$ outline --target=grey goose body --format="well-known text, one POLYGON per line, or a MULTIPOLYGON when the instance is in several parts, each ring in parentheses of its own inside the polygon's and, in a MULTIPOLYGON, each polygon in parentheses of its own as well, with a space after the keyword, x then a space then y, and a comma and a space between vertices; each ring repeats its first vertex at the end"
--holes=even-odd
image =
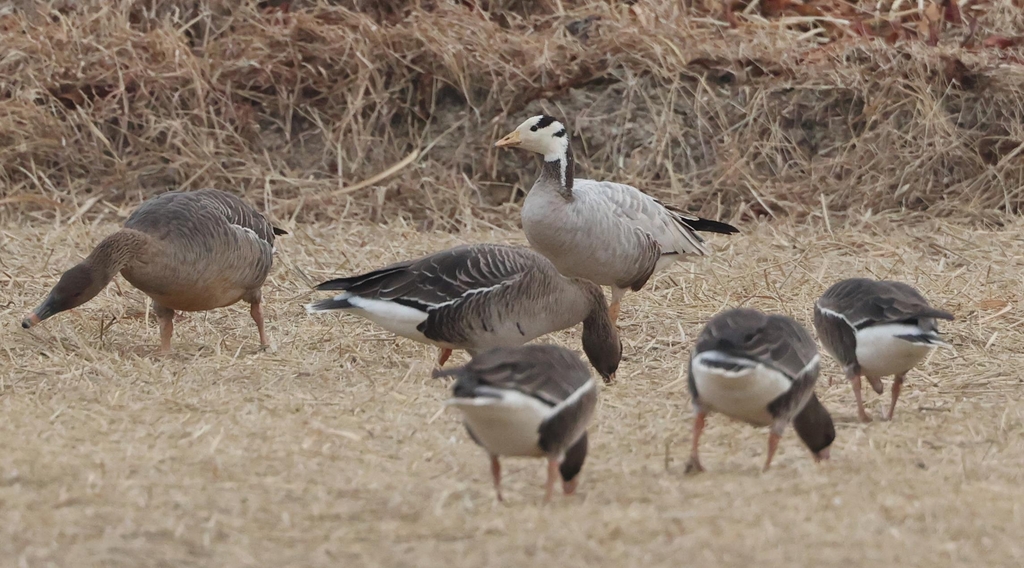
POLYGON ((728 224, 692 216, 664 204, 634 187, 618 183, 577 178, 568 133, 563 125, 550 116, 536 116, 527 120, 495 145, 501 147, 519 147, 541 154, 544 160, 541 174, 527 195, 521 211, 524 232, 531 246, 551 260, 562 274, 587 279, 599 285, 612 287, 612 321, 617 318, 621 299, 627 290, 640 290, 654 273, 685 257, 709 255, 711 251, 698 232, 730 234, 739 230, 728 224))
POLYGON ((264 216, 236 196, 215 189, 204 189, 188 192, 168 192, 147 200, 129 216, 122 229, 103 239, 83 262, 68 270, 40 306, 22 322, 28 328, 59 312, 79 306, 94 297, 119 273, 130 283, 152 298, 161 333, 161 351, 169 351, 175 311, 203 311, 227 306, 243 300, 251 304, 250 313, 258 328, 261 345, 268 346, 261 307, 261 288, 272 267, 275 236, 286 233, 272 226, 264 216))
POLYGON ((779 441, 787 425, 793 423, 795 431, 817 459, 825 459, 835 435, 833 421, 814 393, 820 360, 816 345, 809 333, 797 322, 786 316, 765 314, 754 309, 738 308, 719 313, 710 320, 697 338, 689 363, 688 383, 696 414, 694 422, 691 456, 687 466, 687 471, 702 471, 698 450, 698 445, 708 412, 718 412, 754 425, 770 427, 768 453, 764 469, 769 468, 779 441))
POLYGON ((931 307, 925 298, 914 288, 902 282, 854 278, 841 281, 830 287, 816 302, 814 310, 814 325, 824 347, 839 363, 852 384, 861 421, 867 422, 871 420, 864 408, 861 390, 861 377, 866 377, 877 394, 883 393, 882 377, 894 375, 891 401, 888 416, 891 420, 907 372, 917 365, 936 347, 945 345, 938 332, 937 319, 953 320, 954 316, 948 312, 931 307))
POLYGON ((434 377, 454 377, 453 394, 446 404, 460 410, 470 437, 488 452, 497 499, 502 501, 500 457, 544 457, 549 462, 545 501, 550 500, 555 482, 560 475, 566 495, 573 493, 587 453, 588 443, 586 429, 591 421, 597 404, 598 390, 586 364, 572 351, 553 345, 526 345, 521 347, 495 348, 478 354, 466 365, 448 370, 434 372, 434 377))
POLYGON ((594 367, 607 380, 612 380, 621 355, 621 346, 601 290, 586 280, 563 277, 544 256, 524 247, 490 244, 461 246, 359 275, 323 282, 316 289, 341 291, 337 296, 306 305, 310 313, 342 309, 363 317, 400 336, 437 346, 443 350, 438 364, 443 364, 451 349, 464 349, 474 354, 490 348, 519 346, 546 334, 583 323, 582 346, 594 367))

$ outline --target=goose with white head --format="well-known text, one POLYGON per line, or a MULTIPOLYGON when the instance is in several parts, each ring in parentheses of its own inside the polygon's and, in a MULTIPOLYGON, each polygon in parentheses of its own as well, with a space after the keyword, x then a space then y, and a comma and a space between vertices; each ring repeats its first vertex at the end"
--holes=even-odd
POLYGON ((695 410, 691 455, 687 465, 687 472, 703 471, 698 452, 698 446, 708 412, 718 412, 753 425, 770 427, 765 472, 769 469, 785 428, 792 423, 797 434, 818 461, 828 459, 830 447, 835 437, 834 423, 830 415, 815 395, 814 388, 819 374, 820 360, 816 344, 806 329, 789 317, 775 314, 767 315, 755 309, 738 308, 725 311, 710 319, 696 340, 689 364, 688 383, 695 410))
POLYGON ((665 204, 631 186, 618 183, 575 178, 575 166, 568 133, 564 125, 551 116, 541 115, 529 119, 496 143, 497 147, 522 148, 542 155, 544 161, 540 176, 528 194, 521 210, 523 229, 531 246, 550 259, 562 274, 586 279, 612 289, 611 313, 613 321, 617 320, 621 300, 627 290, 639 291, 654 273, 685 257, 709 255, 711 251, 698 232, 731 234, 739 231, 729 224, 692 216, 665 204))
POLYGON ((814 310, 814 325, 825 349, 839 362, 852 386, 857 404, 859 417, 862 422, 872 421, 864 406, 861 389, 861 376, 865 377, 878 395, 883 393, 882 377, 894 375, 889 411, 886 418, 891 420, 906 374, 937 347, 948 346, 940 337, 937 324, 938 319, 953 320, 954 316, 949 312, 931 307, 921 293, 905 283, 894 281, 881 281, 864 278, 854 278, 841 281, 830 287, 816 302, 814 310))

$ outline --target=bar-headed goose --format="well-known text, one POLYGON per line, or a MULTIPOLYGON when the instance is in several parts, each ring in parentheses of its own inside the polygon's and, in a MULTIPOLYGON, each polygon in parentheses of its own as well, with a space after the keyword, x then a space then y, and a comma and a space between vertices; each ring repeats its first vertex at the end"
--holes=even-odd
POLYGON ((829 448, 836 435, 831 416, 816 397, 814 388, 819 372, 819 355, 813 338, 799 323, 784 315, 768 315, 753 309, 739 308, 725 311, 713 317, 699 335, 691 354, 688 382, 696 413, 693 429, 692 447, 687 472, 703 471, 698 452, 698 445, 707 414, 712 410, 757 426, 770 426, 765 472, 769 468, 781 436, 791 421, 797 434, 814 455, 816 461, 829 458, 829 448))
POLYGON ((187 192, 168 192, 149 199, 130 215, 123 228, 103 239, 83 261, 65 272, 47 297, 21 324, 26 329, 60 312, 80 306, 94 297, 120 272, 128 282, 151 297, 160 328, 161 352, 169 352, 175 311, 203 311, 231 305, 242 299, 250 304, 250 315, 257 325, 261 346, 269 346, 261 306, 261 288, 272 267, 275 236, 287 233, 272 226, 263 215, 234 195, 212 189, 187 192))
POLYGON ((614 322, 618 317, 620 301, 627 290, 639 291, 653 274, 683 257, 708 255, 710 251, 697 231, 730 234, 739 230, 728 224, 692 216, 666 205, 631 186, 618 183, 575 178, 573 157, 567 132, 564 126, 552 117, 542 115, 530 118, 494 145, 498 147, 518 147, 541 154, 544 162, 540 175, 525 199, 521 212, 523 228, 531 246, 550 259, 563 275, 583 278, 612 289, 611 313, 614 322))
POLYGON ((936 319, 954 320, 954 316, 948 312, 931 307, 926 300, 917 290, 901 282, 855 278, 838 282, 829 288, 816 302, 814 312, 814 325, 826 350, 843 366, 847 379, 851 381, 861 422, 871 421, 864 407, 861 390, 861 376, 865 376, 877 394, 883 393, 882 377, 894 375, 888 419, 892 417, 906 373, 920 362, 935 347, 948 345, 940 339, 936 319))
POLYGON ((578 483, 578 477, 587 453, 587 429, 596 408, 598 389, 585 364, 574 352, 552 345, 527 345, 519 347, 491 349, 475 356, 467 365, 445 371, 435 370, 434 377, 456 377, 452 396, 446 403, 461 410, 470 437, 487 451, 491 460, 491 471, 498 500, 502 501, 500 457, 546 457, 548 462, 545 502, 550 501, 556 479, 561 475, 565 494, 572 494, 578 483))
POLYGON ((340 290, 341 294, 305 306, 310 313, 334 310, 345 310, 363 317, 400 336, 438 346, 442 350, 437 364, 443 365, 453 349, 464 349, 473 354, 490 348, 519 346, 543 335, 583 323, 582 346, 591 363, 606 381, 611 381, 620 361, 621 345, 601 289, 589 281, 563 277, 545 257, 525 247, 490 244, 477 244, 456 247, 421 258, 397 263, 365 274, 327 281, 317 286, 317 290, 340 290))

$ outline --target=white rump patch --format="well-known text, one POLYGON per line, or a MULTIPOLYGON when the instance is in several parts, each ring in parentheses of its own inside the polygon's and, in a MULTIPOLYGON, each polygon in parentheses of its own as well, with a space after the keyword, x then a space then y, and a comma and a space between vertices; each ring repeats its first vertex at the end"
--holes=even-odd
POLYGON ((485 387, 478 387, 478 390, 486 389, 492 396, 468 398, 453 398, 446 401, 446 405, 456 407, 463 413, 466 424, 480 443, 492 454, 503 456, 539 457, 544 455, 539 446, 539 428, 542 422, 554 412, 554 408, 533 397, 516 390, 485 387))
MULTIPOLYGON (((709 351, 698 354, 692 361, 692 370, 697 392, 700 399, 709 409, 752 424, 763 426, 770 425, 775 419, 767 410, 767 405, 792 388, 792 380, 784 374, 753 360, 734 357, 718 351, 709 351), (735 370, 727 370, 711 364, 714 362, 722 362, 742 366, 735 370)), ((816 357, 809 365, 818 362, 816 357)))
MULTIPOLYGON (((352 307, 348 308, 338 308, 338 310, 353 313, 361 316, 377 324, 386 330, 403 337, 426 343, 433 343, 417 330, 417 326, 427 319, 428 315, 426 312, 390 301, 364 298, 350 295, 346 293, 334 297, 335 300, 347 300, 352 307)), ((306 304, 307 313, 315 313, 327 311, 336 311, 329 309, 317 309, 311 304, 306 304)))
POLYGON ((933 342, 917 342, 899 338, 900 335, 926 335, 930 338, 935 335, 922 331, 918 326, 906 324, 886 324, 867 327, 856 332, 857 345, 856 350, 857 361, 866 376, 879 378, 887 376, 906 373, 924 359, 931 350, 940 345, 945 345, 936 336, 933 342))

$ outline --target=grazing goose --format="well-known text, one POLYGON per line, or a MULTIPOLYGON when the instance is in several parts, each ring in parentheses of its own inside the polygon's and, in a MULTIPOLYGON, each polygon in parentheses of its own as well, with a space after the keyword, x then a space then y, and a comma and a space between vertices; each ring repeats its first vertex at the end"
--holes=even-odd
POLYGON ((792 422, 796 432, 818 461, 829 457, 829 448, 836 435, 831 416, 816 397, 814 388, 819 372, 819 355, 813 338, 800 324, 788 317, 780 315, 766 315, 754 309, 740 308, 722 312, 711 319, 698 337, 690 359, 688 382, 696 413, 694 424, 691 456, 687 465, 687 472, 704 471, 699 459, 698 444, 708 412, 715 411, 754 425, 770 427, 765 472, 769 469, 779 441, 787 425, 792 422))
POLYGON ((621 345, 601 289, 589 281, 563 277, 546 258, 524 247, 489 244, 476 244, 456 247, 418 259, 401 262, 361 275, 327 281, 317 286, 316 290, 340 290, 342 294, 306 305, 309 313, 337 310, 346 310, 361 316, 400 336, 441 347, 438 365, 443 365, 453 349, 464 349, 473 354, 490 348, 519 346, 543 335, 583 323, 582 346, 590 361, 606 381, 611 381, 620 361, 621 345))
POLYGON ((597 387, 583 361, 572 351, 553 345, 526 345, 495 348, 476 355, 467 365, 445 371, 434 370, 434 377, 456 377, 452 396, 446 404, 457 408, 463 413, 465 426, 471 438, 488 452, 497 500, 502 501, 500 456, 547 457, 548 463, 545 503, 551 500, 555 479, 561 474, 565 494, 573 494, 578 483, 578 477, 587 453, 587 429, 597 404, 597 387))
POLYGON ((269 347, 261 306, 261 288, 272 266, 275 236, 287 233, 272 226, 260 213, 237 197, 213 188, 187 192, 167 192, 148 200, 129 216, 123 228, 102 240, 84 261, 65 272, 47 297, 21 324, 26 329, 60 312, 80 306, 94 297, 120 272, 128 282, 151 297, 160 328, 161 352, 169 352, 175 311, 202 311, 231 305, 242 299, 251 304, 250 313, 257 326, 261 345, 269 347))
POLYGON ((936 319, 954 320, 954 316, 948 312, 931 307, 923 296, 912 287, 900 282, 855 278, 838 282, 829 288, 816 302, 814 312, 814 325, 825 348, 843 367, 847 378, 852 384, 861 422, 871 421, 864 407, 861 390, 861 376, 866 377, 877 394, 883 393, 882 377, 894 375, 888 419, 892 418, 906 373, 920 362, 935 347, 948 345, 940 339, 936 319))
POLYGON ((552 117, 543 115, 530 118, 494 145, 498 147, 518 147, 541 154, 544 160, 540 176, 527 196, 521 210, 523 229, 532 247, 550 259, 563 275, 586 279, 612 289, 611 313, 613 322, 617 320, 621 300, 627 289, 639 291, 654 273, 665 268, 685 255, 707 256, 711 252, 696 231, 730 234, 739 232, 731 225, 688 215, 649 196, 632 186, 610 182, 574 178, 574 162, 566 128, 552 117))

